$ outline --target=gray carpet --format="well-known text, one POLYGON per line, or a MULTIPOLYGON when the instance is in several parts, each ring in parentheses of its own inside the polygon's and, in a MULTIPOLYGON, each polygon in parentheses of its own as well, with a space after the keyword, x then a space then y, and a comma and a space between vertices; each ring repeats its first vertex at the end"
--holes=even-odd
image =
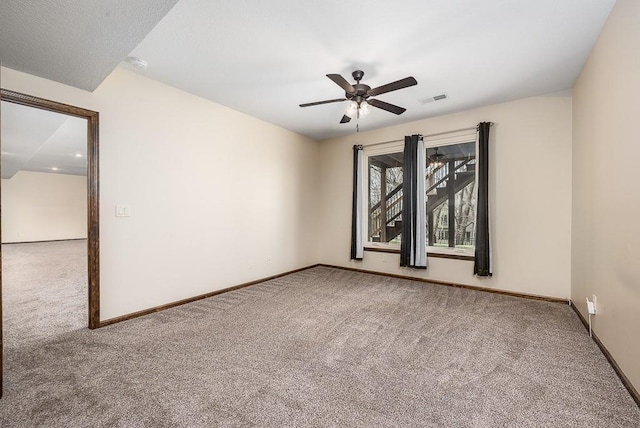
POLYGON ((88 327, 87 244, 86 240, 52 242, 2 245, 3 277, 4 338, 6 349, 12 349, 34 343, 38 343, 63 333, 88 327))
POLYGON ((5 396, 0 403, 0 426, 6 427, 287 427, 640 427, 640 412, 569 306, 318 267, 240 290, 93 331, 80 329, 37 341, 17 342, 6 351, 5 396))

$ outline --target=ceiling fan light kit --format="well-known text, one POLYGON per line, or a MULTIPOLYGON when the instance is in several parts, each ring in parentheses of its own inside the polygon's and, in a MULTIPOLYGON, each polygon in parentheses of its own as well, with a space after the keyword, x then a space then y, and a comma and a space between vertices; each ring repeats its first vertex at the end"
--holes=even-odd
POLYGON ((358 104, 354 101, 350 101, 346 109, 344 114, 350 118, 354 118, 356 115, 359 108, 358 104))
POLYGON ((370 112, 371 110, 370 105, 367 101, 363 100, 360 104, 359 107, 359 111, 360 117, 362 117, 367 116, 370 112))
POLYGON ((370 111, 371 106, 399 115, 405 112, 406 109, 377 99, 371 98, 379 95, 412 86, 417 85, 417 80, 413 77, 409 77, 381 86, 372 89, 369 85, 360 83, 364 75, 363 70, 356 70, 351 74, 356 83, 352 85, 343 77, 339 74, 327 74, 326 76, 339 86, 345 91, 345 98, 341 98, 309 103, 300 104, 300 107, 306 107, 330 103, 346 101, 351 101, 339 123, 347 123, 353 118, 365 117, 370 111))
POLYGON ((368 115, 371 111, 370 104, 365 100, 363 100, 359 103, 355 101, 350 101, 348 106, 346 109, 344 114, 348 117, 352 119, 358 117, 364 117, 368 115))

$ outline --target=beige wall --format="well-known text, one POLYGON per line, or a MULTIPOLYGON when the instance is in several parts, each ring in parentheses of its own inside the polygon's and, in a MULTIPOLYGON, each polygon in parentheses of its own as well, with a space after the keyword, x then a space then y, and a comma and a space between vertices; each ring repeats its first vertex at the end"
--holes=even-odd
POLYGON ((586 314, 585 297, 597 296, 597 314, 593 319, 593 329, 636 388, 640 389, 640 273, 638 267, 638 252, 640 248, 640 146, 638 138, 640 79, 640 2, 633 0, 618 0, 598 41, 574 87, 573 124, 573 149, 572 298, 582 313, 586 314))
POLYGON ((2 225, 2 243, 40 241, 70 239, 82 239, 87 237, 87 184, 86 177, 81 176, 20 171, 10 179, 2 179, 1 187, 2 225))
POLYGON ((571 97, 537 97, 419 121, 320 142, 321 178, 321 213, 320 234, 321 262, 329 264, 420 277, 510 291, 563 298, 568 298, 570 294, 571 168, 571 97), (427 271, 399 268, 399 256, 395 254, 366 252, 363 262, 349 261, 350 245, 352 182, 352 145, 357 144, 369 144, 397 139, 416 133, 424 135, 474 126, 481 121, 491 121, 495 123, 491 130, 490 151, 490 208, 492 216, 494 276, 485 280, 473 276, 473 262, 429 257, 427 271))
POLYGON ((101 319, 106 319, 313 264, 318 258, 315 236, 318 199, 313 191, 317 182, 318 142, 123 69, 116 69, 95 92, 89 93, 2 67, 2 87, 8 89, 94 110, 100 112, 100 201, 101 319), (132 216, 127 218, 115 218, 115 204, 130 206, 132 216))

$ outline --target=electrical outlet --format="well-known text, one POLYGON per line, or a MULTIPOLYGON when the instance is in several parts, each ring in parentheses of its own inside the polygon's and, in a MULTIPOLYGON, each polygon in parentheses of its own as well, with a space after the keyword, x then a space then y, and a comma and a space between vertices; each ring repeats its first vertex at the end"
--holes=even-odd
POLYGON ((592 297, 593 306, 594 312, 595 314, 597 311, 597 298, 595 294, 593 294, 592 297))

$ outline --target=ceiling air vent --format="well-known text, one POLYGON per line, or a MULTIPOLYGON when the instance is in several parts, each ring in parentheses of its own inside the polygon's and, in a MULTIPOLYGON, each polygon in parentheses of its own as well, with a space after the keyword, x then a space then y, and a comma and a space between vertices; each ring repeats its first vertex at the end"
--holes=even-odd
POLYGON ((448 98, 448 95, 446 94, 439 94, 441 95, 437 95, 430 97, 419 100, 423 104, 431 103, 431 102, 444 100, 448 98))

